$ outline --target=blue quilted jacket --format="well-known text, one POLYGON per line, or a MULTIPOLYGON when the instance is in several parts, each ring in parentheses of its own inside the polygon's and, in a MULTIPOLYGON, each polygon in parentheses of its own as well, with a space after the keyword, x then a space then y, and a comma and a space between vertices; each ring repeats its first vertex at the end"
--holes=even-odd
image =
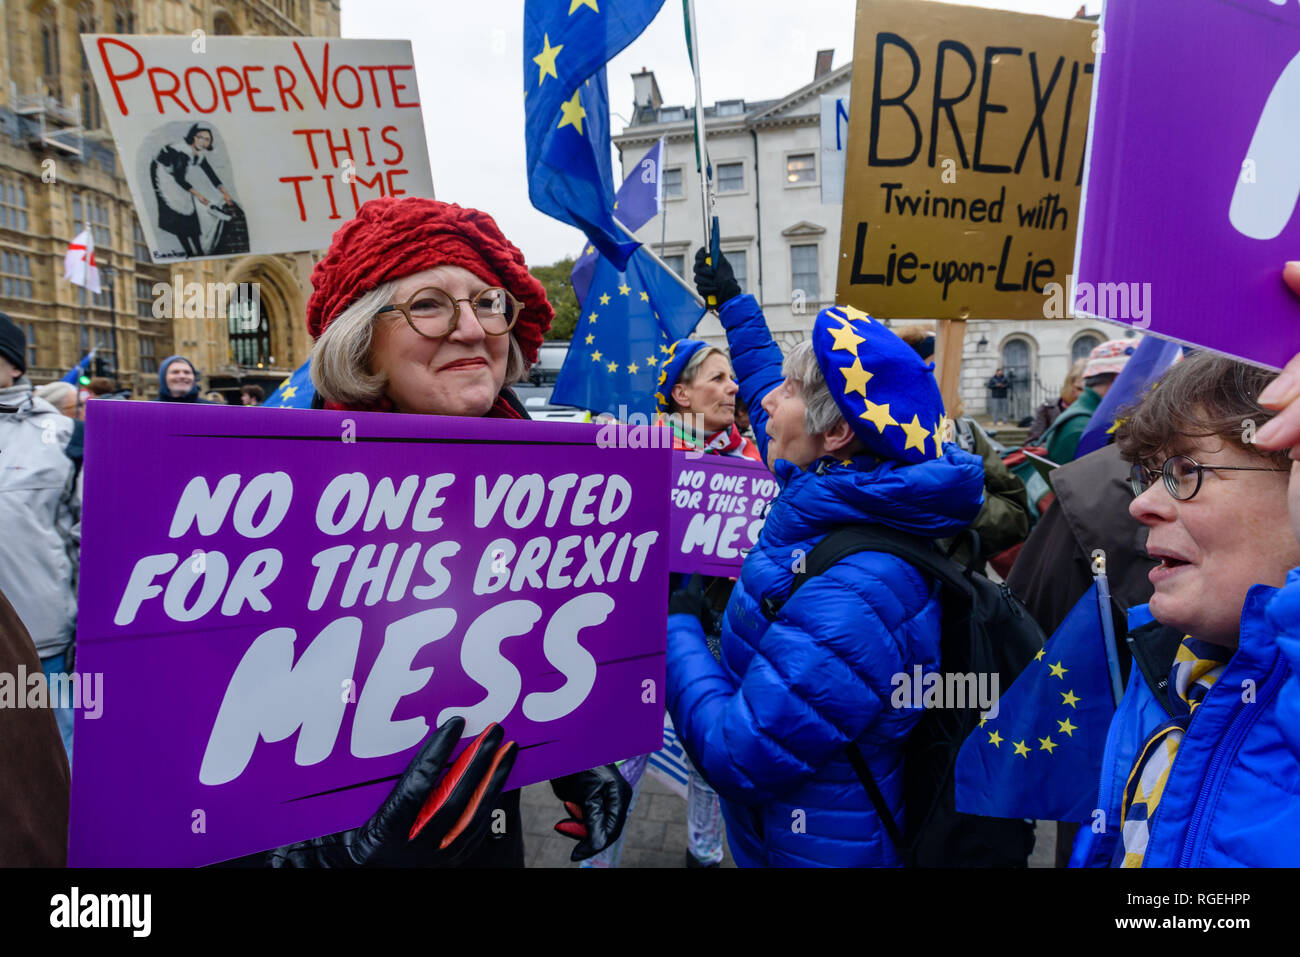
MULTIPOLYGON (((1238 648, 1194 715, 1178 751, 1150 829, 1143 867, 1300 867, 1300 651, 1300 571, 1293 569, 1283 590, 1257 584, 1249 591, 1243 610, 1238 648)), ((1155 693, 1138 667, 1133 668, 1125 695, 1110 725, 1103 761, 1098 806, 1106 815, 1079 830, 1070 866, 1108 867, 1120 842, 1120 802, 1138 750, 1155 728, 1169 719, 1163 695, 1155 693)), ((1144 612, 1143 606, 1132 610, 1130 616, 1144 612)))
MULTIPOLYGON (((857 742, 898 821, 902 822, 902 744, 921 712, 890 707, 894 676, 919 665, 927 672, 938 668, 940 609, 936 589, 927 578, 896 557, 871 551, 853 555, 804 585, 770 623, 760 611, 763 597, 785 598, 794 579, 793 567, 829 530, 852 523, 878 523, 928 537, 950 536, 973 520, 982 503, 982 461, 948 444, 941 459, 910 466, 864 458, 845 465, 828 457, 804 470, 779 460, 774 471, 783 489, 770 510, 757 545, 747 557, 724 616, 721 663, 708 652, 699 621, 688 614, 668 617, 668 705, 675 727, 699 770, 720 795, 732 855, 740 866, 897 866, 898 858, 844 752, 849 742, 857 742)), ((761 398, 782 381, 780 356, 753 297, 743 295, 724 304, 721 311, 741 389, 765 458, 767 441, 761 398)))

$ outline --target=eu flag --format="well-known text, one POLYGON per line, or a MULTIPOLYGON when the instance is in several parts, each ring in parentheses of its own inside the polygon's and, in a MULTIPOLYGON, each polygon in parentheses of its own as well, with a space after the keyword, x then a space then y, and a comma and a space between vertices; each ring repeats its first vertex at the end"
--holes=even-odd
MULTIPOLYGON (((614 208, 618 221, 629 230, 635 231, 657 215, 661 207, 662 197, 661 170, 663 143, 661 138, 635 165, 616 194, 614 208)), ((587 245, 571 271, 571 284, 579 303, 586 299, 600 254, 593 245, 587 245)))
POLYGON ((613 220, 612 168, 609 138, 609 112, 604 65, 642 32, 658 12, 664 0, 568 0, 527 0, 524 13, 524 77, 526 158, 530 198, 537 210, 582 229, 591 243, 622 270, 637 243, 628 240, 613 220))
POLYGON ((598 412, 655 414, 660 365, 673 342, 690 334, 705 310, 682 284, 644 250, 638 249, 621 272, 604 257, 599 258, 567 356, 552 393, 552 402, 598 412))
POLYGON ((276 408, 309 408, 316 393, 310 375, 310 358, 288 378, 283 381, 272 394, 262 403, 263 407, 276 408))
POLYGON ((1181 344, 1148 335, 1139 345, 1095 411, 1079 441, 1075 457, 1077 459, 1107 445, 1117 426, 1115 419, 1117 411, 1125 406, 1137 403, 1148 386, 1162 375, 1177 358, 1181 349, 1181 344))
POLYGON ((995 717, 985 717, 961 747, 955 766, 955 803, 958 811, 982 816, 1083 822, 1089 819, 1096 803, 1104 745, 1115 707, 1108 667, 1098 583, 1094 582, 1032 662, 1000 697, 995 717))

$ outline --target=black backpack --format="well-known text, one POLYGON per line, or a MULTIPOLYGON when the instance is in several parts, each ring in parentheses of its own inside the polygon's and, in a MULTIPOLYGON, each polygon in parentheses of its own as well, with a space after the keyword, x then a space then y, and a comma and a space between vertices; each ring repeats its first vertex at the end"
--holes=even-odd
MULTIPOLYGON (((956 812, 954 769, 959 748, 981 720, 977 703, 965 709, 927 708, 906 742, 904 756, 904 806, 906 810, 906 833, 901 832, 855 741, 846 752, 905 867, 1024 867, 1033 848, 1033 823, 1025 820, 990 818, 956 812)), ((940 583, 942 610, 940 665, 942 674, 999 674, 999 692, 1003 693, 1045 644, 1042 629, 1005 584, 996 585, 971 567, 965 569, 936 550, 931 541, 878 525, 845 526, 829 533, 807 556, 805 569, 797 574, 785 602, 805 583, 853 553, 872 550, 895 555, 940 583)), ((762 611, 769 620, 775 620, 784 601, 767 597, 762 611)), ((978 540, 970 553, 979 555, 978 540)))

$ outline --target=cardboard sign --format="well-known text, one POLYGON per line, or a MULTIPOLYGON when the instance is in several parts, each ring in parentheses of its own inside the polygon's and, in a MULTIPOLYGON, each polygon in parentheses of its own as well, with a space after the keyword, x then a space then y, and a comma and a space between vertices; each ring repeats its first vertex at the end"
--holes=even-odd
POLYGON ((708 454, 702 455, 679 450, 673 452, 673 467, 669 532, 672 545, 669 560, 670 571, 737 578, 746 554, 757 542, 769 505, 779 490, 777 481, 763 464, 746 458, 708 454))
POLYGON ((1300 348, 1300 308, 1279 277, 1285 262, 1300 258, 1300 3, 1259 0, 1107 0, 1104 24, 1105 49, 1099 60, 1098 88, 1073 303, 1076 313, 1126 322, 1154 334, 1281 368, 1300 348))
POLYGON ((83 35, 82 41, 154 262, 311 250, 325 246, 333 232, 367 200, 382 196, 434 196, 410 42, 303 38, 117 36, 83 35))
POLYGON ((1090 98, 1095 24, 911 0, 859 0, 858 6, 837 300, 888 318, 992 319, 1045 319, 1045 287, 1071 273, 1090 98))
POLYGON ((465 743, 494 720, 521 749, 506 788, 514 788, 661 747, 667 598, 667 450, 595 447, 596 426, 369 413, 301 412, 105 402, 89 410, 78 630, 78 669, 102 675, 100 715, 77 714, 77 765, 72 792, 69 863, 74 866, 183 866, 209 863, 360 825, 377 809, 431 730, 456 714, 466 717, 465 743))

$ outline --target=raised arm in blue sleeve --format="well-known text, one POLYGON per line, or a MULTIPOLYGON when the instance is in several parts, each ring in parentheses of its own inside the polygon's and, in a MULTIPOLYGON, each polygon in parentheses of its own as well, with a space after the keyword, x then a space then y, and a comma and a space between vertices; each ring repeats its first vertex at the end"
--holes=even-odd
POLYGON ((753 295, 744 294, 728 300, 719 308, 719 318, 726 332, 732 364, 738 378, 741 397, 747 408, 759 450, 765 462, 768 442, 766 428, 767 413, 762 409, 761 402, 768 392, 785 381, 782 373, 783 355, 772 337, 761 309, 753 295))

